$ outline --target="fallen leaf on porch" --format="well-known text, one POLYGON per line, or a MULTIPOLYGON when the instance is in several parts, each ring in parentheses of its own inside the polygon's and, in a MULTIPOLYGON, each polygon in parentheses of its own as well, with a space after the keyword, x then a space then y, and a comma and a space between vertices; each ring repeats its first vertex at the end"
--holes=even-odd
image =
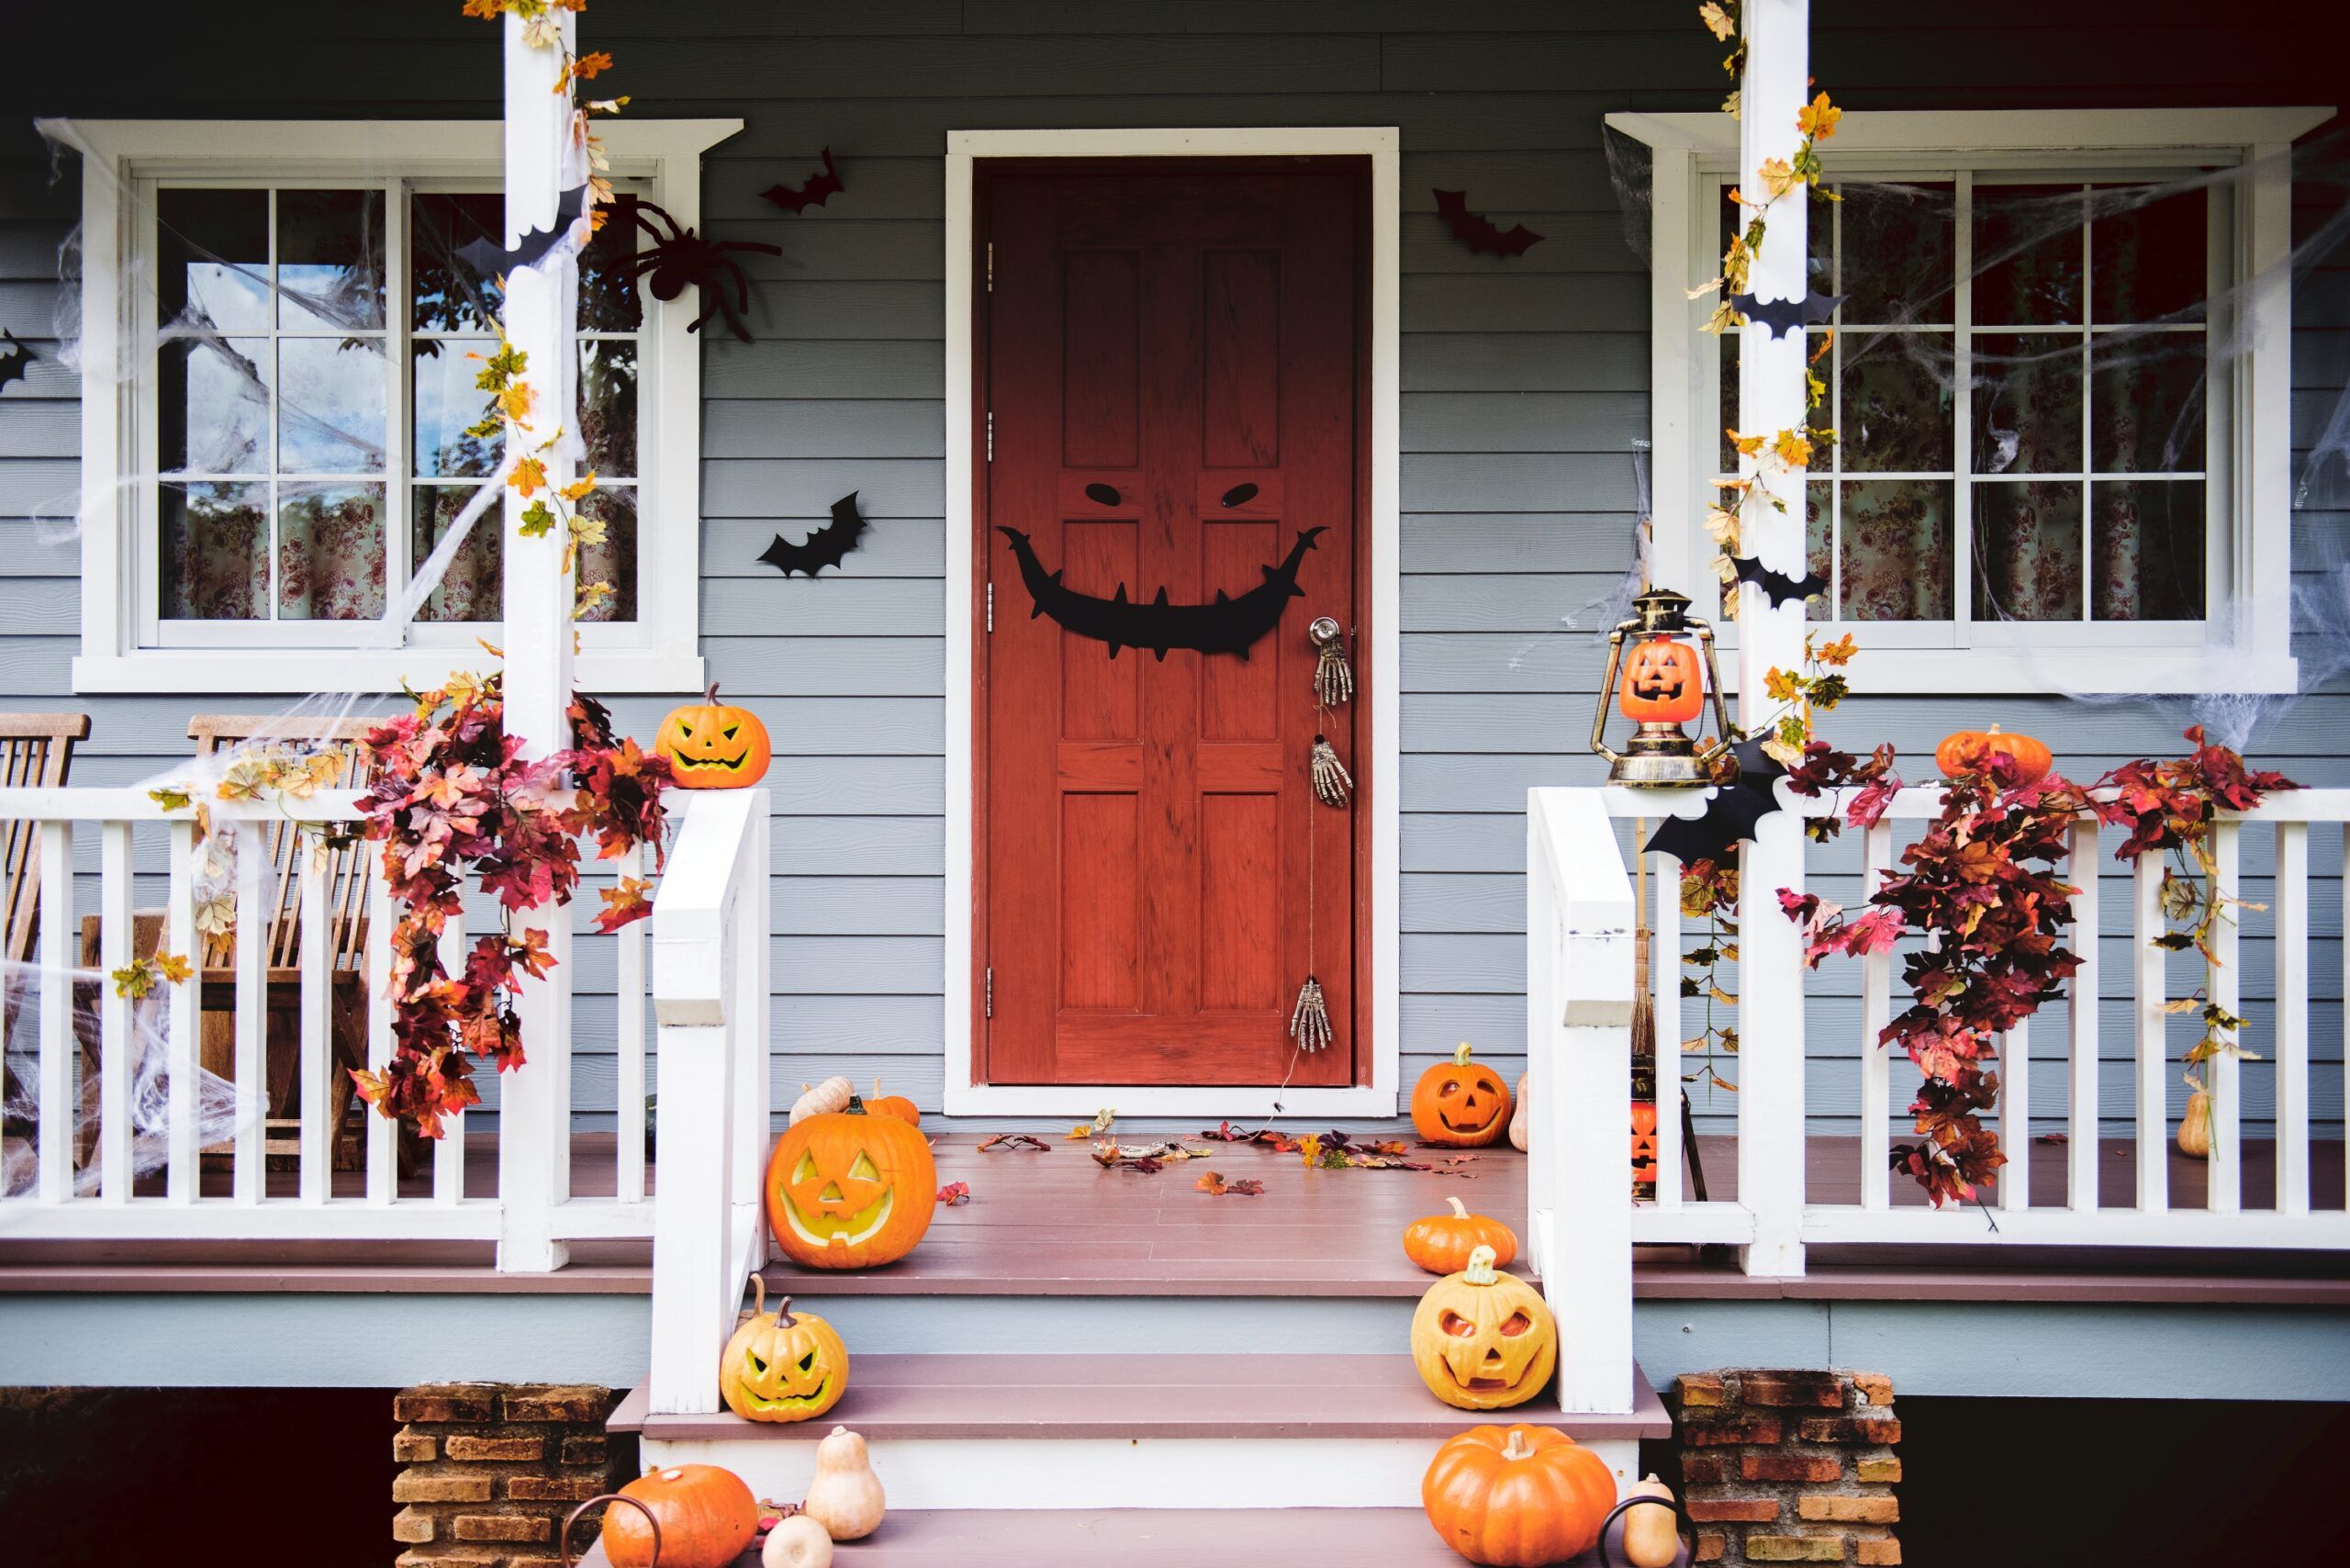
POLYGON ((1163 1169, 1165 1164, 1205 1157, 1210 1152, 1203 1148, 1189 1148, 1172 1140, 1145 1145, 1120 1145, 1113 1140, 1103 1139, 1095 1141, 1091 1152, 1096 1162, 1106 1168, 1123 1167, 1148 1173, 1163 1169))
POLYGON ((2062 1132, 2051 1132, 2035 1136, 2034 1141, 2044 1145, 2060 1146, 2067 1144, 2069 1140, 2067 1135, 2062 1132))
POLYGON ((1225 1120, 1220 1123, 1217 1128, 1203 1130, 1199 1136, 1211 1140, 1228 1143, 1243 1143, 1254 1141, 1260 1135, 1242 1132, 1234 1128, 1229 1121, 1225 1120))
POLYGON ((1243 1179, 1227 1182, 1218 1172, 1210 1170, 1196 1180, 1195 1187, 1213 1195, 1260 1195, 1264 1191, 1262 1182, 1255 1180, 1243 1179))
POLYGON ((1093 1137, 1095 1130, 1091 1124, 1080 1124, 1074 1126, 1065 1137, 1069 1140, 1077 1140, 1093 1137))
POLYGON ((970 1198, 970 1190, 968 1182, 959 1181, 948 1184, 939 1190, 936 1196, 938 1202, 947 1206, 958 1206, 967 1204, 970 1198))
POLYGON ((1104 1108, 1098 1111, 1091 1124, 1092 1131, 1097 1134, 1106 1134, 1113 1126, 1116 1119, 1116 1114, 1113 1108, 1104 1108))
POLYGON ((990 1137, 977 1146, 977 1151, 984 1153, 999 1148, 1011 1149, 1032 1149, 1037 1151, 1049 1151, 1049 1144, 1032 1135, 1014 1133, 1001 1133, 990 1137))

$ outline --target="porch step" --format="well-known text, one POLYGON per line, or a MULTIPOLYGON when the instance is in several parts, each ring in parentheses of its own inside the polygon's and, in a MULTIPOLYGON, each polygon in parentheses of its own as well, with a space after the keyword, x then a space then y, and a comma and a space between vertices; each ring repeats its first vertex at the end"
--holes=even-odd
POLYGON ((804 1495, 816 1440, 837 1423, 863 1433, 893 1502, 912 1509, 1185 1509, 1296 1506, 1380 1508, 1416 1506, 1420 1476, 1441 1440, 1485 1418, 1557 1427, 1600 1454, 1622 1480, 1637 1476, 1638 1441, 1669 1434, 1670 1419, 1644 1379, 1636 1379, 1637 1407, 1630 1416, 1566 1416, 1541 1399, 1489 1417, 1443 1406, 1421 1383, 1407 1355, 1256 1355, 1241 1343, 1224 1355, 1088 1354, 855 1355, 848 1393, 827 1417, 803 1424, 750 1423, 733 1416, 650 1415, 641 1387, 611 1417, 611 1429, 639 1434, 645 1465, 709 1462, 736 1471, 761 1496, 786 1500, 804 1495))
MULTIPOLYGON (((1169 1550, 1205 1549, 1250 1558, 1262 1550, 1293 1551, 1300 1560, 1379 1564, 1379 1568, 1460 1568, 1461 1560, 1438 1539, 1417 1506, 1390 1508, 1290 1507, 1281 1509, 1072 1510, 1046 1514, 975 1510, 891 1510, 873 1536, 841 1547, 835 1562, 861 1568, 1102 1568, 1105 1564, 1165 1563, 1169 1550)), ((609 1568, 599 1543, 581 1560, 586 1568, 609 1568)), ((1598 1563, 1595 1551, 1571 1561, 1574 1568, 1598 1563)), ((738 1568, 755 1568, 757 1555, 745 1553, 738 1568)))

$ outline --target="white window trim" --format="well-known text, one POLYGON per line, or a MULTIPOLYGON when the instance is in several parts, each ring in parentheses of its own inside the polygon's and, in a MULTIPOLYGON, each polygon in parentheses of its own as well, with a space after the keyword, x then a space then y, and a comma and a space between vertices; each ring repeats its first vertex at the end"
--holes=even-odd
MULTIPOLYGON (((130 193, 138 181, 176 177, 497 178, 503 164, 501 121, 47 120, 39 124, 55 140, 82 150, 82 649, 71 671, 75 692, 302 692, 330 688, 372 691, 437 684, 447 675, 453 649, 426 644, 366 651, 141 646, 129 564, 138 560, 138 505, 123 503, 121 476, 140 472, 131 412, 146 372, 118 381, 106 372, 123 352, 130 304, 123 285, 139 252, 130 193)), ((642 340, 657 354, 658 378, 641 408, 640 620, 625 626, 584 625, 576 677, 582 689, 618 693, 699 691, 706 681, 699 643, 700 357, 688 299, 666 306, 648 297, 642 340)), ((647 182, 654 200, 685 226, 700 225, 700 154, 743 128, 741 119, 621 120, 599 128, 617 176, 647 182)))
POLYGON ((1278 1096, 1288 1115, 1387 1117, 1397 1111, 1400 1088, 1400 355, 1399 130, 1392 127, 1356 128, 1102 129, 948 132, 946 165, 946 614, 945 1104, 946 1114, 1085 1116, 1110 1103, 1127 1115, 1262 1117, 1278 1096), (970 1014, 979 980, 974 954, 973 595, 979 578, 972 543, 973 161, 977 158, 1367 155, 1371 163, 1371 355, 1369 543, 1371 627, 1364 695, 1372 730, 1365 787, 1357 799, 1371 813, 1371 1083, 1348 1087, 1115 1086, 991 1085, 978 1081, 970 1014))
MULTIPOLYGON (((1867 624, 1853 623, 1863 650, 1852 671, 1855 689, 1876 693, 2055 692, 2050 675, 2061 666, 2064 691, 2292 693, 2300 677, 2289 645, 2290 487, 2289 409, 2291 193, 2288 156, 2294 140, 2332 118, 2332 107, 2283 108, 1847 113, 1827 154, 1830 162, 1930 168, 1937 157, 2031 163, 2045 159, 2114 167, 2240 162, 2255 168, 2237 203, 2231 243, 2233 278, 2255 280, 2225 413, 2237 434, 2208 483, 2227 487, 2229 577, 2233 612, 2211 626, 2216 640, 2185 647, 2001 648, 1979 622, 1970 649, 1871 647, 1867 624)), ((1609 114, 1606 124, 1651 148, 1651 442, 1656 574, 1661 581, 1700 594, 1712 582, 1697 541, 1715 472, 1714 405, 1702 401, 1710 298, 1689 300, 1682 273, 1711 247, 1712 218, 1698 207, 1706 180, 1738 169, 1738 123, 1726 114, 1609 114)))

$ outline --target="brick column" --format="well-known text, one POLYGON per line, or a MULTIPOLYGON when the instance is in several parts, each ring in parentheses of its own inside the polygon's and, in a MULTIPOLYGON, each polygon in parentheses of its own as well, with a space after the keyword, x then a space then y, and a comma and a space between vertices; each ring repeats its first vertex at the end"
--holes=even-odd
POLYGON ((549 1568, 560 1562, 554 1531, 576 1503, 613 1489, 619 1481, 608 1455, 604 1421, 617 1400, 610 1390, 594 1385, 426 1384, 403 1391, 394 1399, 394 1458, 406 1467, 394 1478, 393 1501, 403 1506, 393 1521, 393 1538, 406 1548, 397 1558, 398 1568, 549 1568))
POLYGON ((1681 1447, 1687 1510, 1697 1529, 1695 1560, 1730 1568, 1794 1562, 1893 1565, 1902 1562, 1898 1541, 1890 1528, 1899 1516, 1892 1486, 1902 1479, 1901 1462, 1892 1450, 1901 1437, 1890 1380, 1874 1373, 1748 1370, 1683 1375, 1667 1398, 1681 1447))

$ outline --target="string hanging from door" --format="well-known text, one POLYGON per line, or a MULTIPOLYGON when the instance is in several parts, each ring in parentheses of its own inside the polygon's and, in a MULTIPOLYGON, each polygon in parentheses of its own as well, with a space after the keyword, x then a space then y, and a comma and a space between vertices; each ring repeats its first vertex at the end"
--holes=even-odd
MULTIPOLYGON (((1315 960, 1316 913, 1315 828, 1310 814, 1307 828, 1308 887, 1308 971, 1292 1011, 1290 1031, 1302 1052, 1319 1052, 1336 1038, 1315 960)), ((1317 651, 1314 682, 1317 717, 1350 700, 1356 688, 1344 651, 1342 627, 1331 617, 1317 617, 1308 627, 1308 639, 1317 651)), ((1309 779, 1315 796, 1323 804, 1342 810, 1348 804, 1353 779, 1323 733, 1317 733, 1309 757, 1309 779)))

